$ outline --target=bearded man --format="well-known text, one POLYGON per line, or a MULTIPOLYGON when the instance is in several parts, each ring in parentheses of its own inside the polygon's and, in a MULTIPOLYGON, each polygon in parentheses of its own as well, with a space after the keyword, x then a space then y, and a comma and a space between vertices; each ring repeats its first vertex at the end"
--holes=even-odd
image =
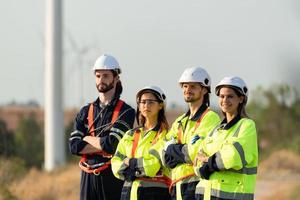
POLYGON ((123 90, 120 78, 121 69, 116 59, 110 55, 104 54, 97 59, 93 67, 93 71, 95 76, 96 87, 99 93, 98 98, 93 102, 83 107, 77 115, 75 120, 74 129, 69 138, 69 148, 72 154, 82 156, 79 165, 81 169, 80 196, 80 200, 119 200, 120 198, 123 182, 114 177, 111 169, 110 160, 115 151, 120 140, 128 129, 132 129, 135 116, 135 110, 119 98, 123 90))

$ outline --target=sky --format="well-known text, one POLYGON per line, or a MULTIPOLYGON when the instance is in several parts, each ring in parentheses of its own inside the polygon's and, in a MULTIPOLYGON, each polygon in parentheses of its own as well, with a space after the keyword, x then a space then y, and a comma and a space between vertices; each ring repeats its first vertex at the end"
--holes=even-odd
MULTIPOLYGON (((178 83, 178 79, 185 68, 199 66, 205 68, 212 78, 212 89, 224 76, 239 76, 244 79, 250 89, 250 100, 252 91, 259 86, 270 88, 274 83, 286 83, 291 84, 299 88, 300 62, 300 3, 296 0, 243 0, 210 1, 198 0, 183 1, 179 0, 153 0, 149 1, 133 0, 126 1, 122 0, 103 1, 99 0, 64 0, 63 5, 63 23, 64 27, 63 42, 63 79, 64 103, 65 107, 80 107, 96 98, 97 93, 91 68, 96 59, 103 53, 108 53, 116 57, 122 69, 121 79, 124 88, 122 98, 134 105, 136 91, 148 85, 156 85, 162 88, 166 94, 169 104, 174 103, 184 105, 181 90, 178 83)), ((0 106, 13 101, 23 103, 33 100, 44 106, 45 30, 45 1, 39 0, 28 0, 24 1, 14 0, 7 1, 1 0, 0 17, 0 52, 1 58, 0 89, 1 93, 0 106)), ((213 102, 217 99, 213 93, 211 97, 213 102)))

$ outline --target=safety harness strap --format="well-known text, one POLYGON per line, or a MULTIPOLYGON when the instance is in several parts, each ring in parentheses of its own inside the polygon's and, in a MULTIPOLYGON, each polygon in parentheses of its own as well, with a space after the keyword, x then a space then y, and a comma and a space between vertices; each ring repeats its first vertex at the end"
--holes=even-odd
POLYGON ((131 157, 134 158, 137 146, 138 146, 138 142, 140 137, 140 132, 142 132, 138 129, 136 130, 135 131, 133 137, 133 142, 132 146, 131 157))
MULTIPOLYGON (((206 113, 210 111, 210 110, 208 107, 202 114, 201 116, 197 121, 195 126, 194 127, 193 131, 194 133, 199 126, 206 113)), ((178 144, 181 144, 182 143, 183 133, 182 127, 180 124, 178 131, 178 144)))
MULTIPOLYGON (((166 184, 169 187, 172 181, 171 180, 171 179, 164 175, 160 175, 158 171, 158 173, 157 176, 153 177, 140 177, 136 179, 139 180, 151 182, 158 182, 166 184)), ((138 128, 137 130, 135 130, 133 137, 133 142, 131 154, 131 157, 134 158, 135 154, 138 144, 139 139, 141 134, 141 132, 138 128)), ((152 145, 154 145, 157 141, 159 136, 162 131, 160 130, 162 129, 161 127, 155 136, 153 140, 152 145)))
MULTIPOLYGON (((136 129, 133 136, 133 144, 132 146, 131 157, 134 158, 135 154, 138 144, 140 136, 141 131, 138 129, 136 129)), ((159 137, 161 132, 162 132, 162 126, 156 134, 153 140, 152 141, 152 145, 154 145, 157 141, 159 137)))
MULTIPOLYGON (((95 167, 92 167, 86 163, 87 159, 87 154, 83 154, 80 161, 79 162, 79 167, 84 171, 87 173, 94 173, 95 175, 99 175, 101 171, 107 168, 108 168, 111 163, 110 159, 108 162, 99 164, 99 167, 93 168, 95 167)), ((87 120, 88 120, 89 133, 93 136, 95 136, 94 119, 94 106, 92 102, 89 107, 87 120)), ((122 100, 118 100, 118 101, 115 108, 113 112, 111 123, 112 124, 114 124, 117 120, 121 109, 124 103, 122 100)), ((88 155, 101 155, 104 157, 110 158, 113 156, 112 155, 107 153, 104 151, 99 151, 88 155)))
POLYGON ((85 162, 86 160, 83 158, 82 158, 79 163, 79 167, 84 171, 87 173, 92 173, 96 175, 99 175, 101 171, 106 169, 110 166, 111 162, 110 159, 108 162, 96 164, 99 166, 97 167, 95 167, 90 165, 85 162))
MULTIPOLYGON (((169 187, 169 191, 171 194, 171 190, 173 186, 174 185, 178 182, 183 180, 184 179, 194 176, 195 176, 195 173, 190 173, 192 174, 189 174, 178 179, 172 181, 172 182, 169 187)), ((201 122, 204 117, 210 110, 208 107, 202 114, 201 116, 197 121, 195 126, 194 127, 193 131, 194 133, 199 126, 200 126, 201 122)), ((181 144, 183 135, 182 132, 182 127, 179 127, 178 136, 178 143, 181 144)))
POLYGON ((113 112, 111 123, 112 124, 114 124, 117 120, 121 109, 124 103, 122 100, 118 100, 118 101, 115 108, 113 112))
POLYGON ((140 180, 148 182, 157 182, 165 184, 168 188, 169 188, 172 182, 170 178, 166 176, 159 176, 157 177, 141 177, 136 179, 139 180, 140 180))
POLYGON ((93 118, 94 108, 93 103, 91 103, 89 107, 88 114, 88 118, 87 116, 88 121, 89 133, 93 136, 95 135, 94 124, 94 116, 93 118))
POLYGON ((174 185, 178 182, 183 180, 187 178, 195 176, 195 173, 190 173, 192 174, 189 174, 178 179, 173 180, 169 186, 169 193, 171 193, 171 190, 173 186, 174 185))

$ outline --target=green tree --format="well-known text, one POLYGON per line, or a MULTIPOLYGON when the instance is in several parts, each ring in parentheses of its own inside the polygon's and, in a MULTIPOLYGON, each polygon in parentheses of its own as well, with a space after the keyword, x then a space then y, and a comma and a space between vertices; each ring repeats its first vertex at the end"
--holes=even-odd
POLYGON ((300 152, 300 100, 296 90, 290 86, 282 84, 281 85, 277 85, 273 84, 271 88, 267 89, 259 88, 252 93, 255 98, 249 103, 248 110, 250 114, 254 119, 256 121, 259 139, 259 141, 268 141, 270 148, 277 148, 282 147, 290 149, 295 151, 300 152))
POLYGON ((20 123, 16 132, 16 144, 17 152, 18 156, 19 156, 24 159, 27 167, 31 167, 34 166, 40 168, 42 167, 42 165, 44 158, 44 136, 42 130, 40 126, 35 119, 34 116, 31 116, 27 118, 23 118, 20 122, 20 123))
POLYGON ((14 135, 11 131, 7 130, 6 123, 2 120, 0 118, 0 156, 5 157, 9 157, 13 155, 14 155, 15 151, 15 146, 14 135))

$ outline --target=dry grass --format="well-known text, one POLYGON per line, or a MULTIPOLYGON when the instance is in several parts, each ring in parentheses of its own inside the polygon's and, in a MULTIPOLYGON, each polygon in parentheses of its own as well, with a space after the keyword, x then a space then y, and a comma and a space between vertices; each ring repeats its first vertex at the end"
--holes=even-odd
POLYGON ((292 152, 285 150, 281 150, 273 153, 270 157, 265 160, 259 165, 259 169, 257 187, 256 191, 257 196, 256 200, 290 200, 299 199, 300 195, 299 188, 300 190, 300 156, 292 152))
POLYGON ((60 200, 79 199, 79 189, 80 171, 77 165, 70 165, 57 170, 55 172, 49 173, 41 171, 35 169, 31 169, 28 174, 26 174, 22 180, 13 183, 10 188, 11 193, 19 199, 22 200, 42 200, 40 199, 47 200, 60 200))
POLYGON ((284 179, 293 180, 299 177, 290 175, 295 174, 300 174, 300 155, 297 154, 287 150, 281 150, 273 153, 265 160, 261 163, 259 165, 259 175, 261 178, 268 179, 268 178, 273 179, 284 179))
MULTIPOLYGON (((80 170, 76 164, 72 164, 61 168, 51 173, 44 172, 36 169, 32 169, 20 179, 13 181, 13 183, 7 186, 11 194, 21 200, 60 200, 79 199, 80 170)), ((259 173, 255 200, 267 200, 271 199, 273 200, 282 199, 286 200, 293 199, 300 199, 300 156, 289 151, 283 150, 272 153, 273 154, 259 165, 259 173)), ((0 193, 0 200, 3 200, 0 193)))
POLYGON ((259 180, 257 184, 257 187, 261 187, 259 189, 260 191, 258 197, 256 194, 256 200, 292 200, 297 199, 293 197, 298 194, 298 198, 299 197, 299 193, 300 183, 299 181, 276 180, 259 180))

